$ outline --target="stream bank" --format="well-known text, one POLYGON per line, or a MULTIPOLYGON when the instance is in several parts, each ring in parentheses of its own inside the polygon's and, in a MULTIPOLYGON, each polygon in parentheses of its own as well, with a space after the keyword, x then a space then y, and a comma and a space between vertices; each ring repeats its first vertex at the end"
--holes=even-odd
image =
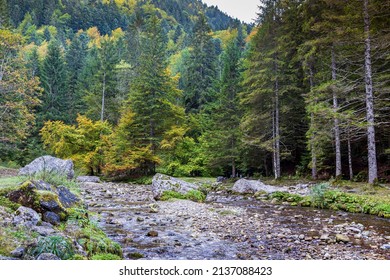
POLYGON ((197 203, 185 200, 155 201, 150 185, 141 185, 106 183, 83 183, 81 187, 84 199, 90 211, 98 214, 94 218, 110 238, 121 244, 125 259, 246 259, 332 259, 341 260, 390 259, 390 219, 366 215, 283 205, 221 193, 209 194, 214 198, 209 203, 197 203))

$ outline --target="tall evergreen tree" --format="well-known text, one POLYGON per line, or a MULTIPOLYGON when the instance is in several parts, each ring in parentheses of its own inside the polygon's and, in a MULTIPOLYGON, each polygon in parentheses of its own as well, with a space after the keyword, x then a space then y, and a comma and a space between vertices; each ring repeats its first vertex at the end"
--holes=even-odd
POLYGON ((241 43, 241 38, 238 36, 228 44, 223 56, 223 67, 221 83, 221 89, 210 116, 211 120, 211 125, 203 136, 206 147, 209 164, 213 167, 223 168, 225 172, 229 172, 232 177, 237 177, 237 166, 240 153, 240 147, 241 135, 240 131, 241 109, 239 106, 239 98, 238 93, 241 91, 240 82, 241 43), (230 171, 226 170, 226 167, 230 167, 230 171))
POLYGON ((54 40, 49 43, 47 54, 43 62, 41 73, 41 80, 44 93, 42 96, 42 107, 40 113, 40 121, 42 122, 49 120, 61 120, 68 123, 70 121, 68 113, 70 108, 67 96, 66 73, 65 62, 62 50, 58 42, 54 40))
POLYGON ((146 173, 154 172, 156 164, 160 162, 159 157, 160 145, 165 136, 171 130, 175 130, 180 124, 180 119, 183 115, 183 111, 179 106, 175 105, 180 94, 176 86, 167 69, 166 42, 167 42, 161 27, 161 22, 156 15, 150 15, 146 22, 146 26, 144 31, 141 35, 140 45, 142 50, 134 81, 131 85, 129 97, 127 106, 123 110, 119 125, 113 139, 113 143, 108 154, 109 161, 107 169, 111 172, 124 169, 131 173, 132 170, 143 169, 146 173))
POLYGON ((183 74, 184 85, 183 89, 184 93, 184 103, 187 112, 191 112, 198 113, 204 106, 204 105, 211 101, 215 98, 215 83, 217 75, 216 70, 216 61, 215 46, 210 34, 211 30, 207 22, 207 20, 204 14, 199 14, 198 19, 193 30, 193 36, 190 47, 190 56, 189 61, 186 62, 188 67, 183 74))

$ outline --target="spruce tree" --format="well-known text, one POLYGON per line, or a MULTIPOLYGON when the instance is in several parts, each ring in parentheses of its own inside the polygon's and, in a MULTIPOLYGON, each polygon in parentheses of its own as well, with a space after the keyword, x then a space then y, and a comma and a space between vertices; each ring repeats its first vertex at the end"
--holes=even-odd
POLYGON ((67 96, 66 74, 65 61, 61 48, 58 42, 54 40, 49 43, 47 54, 43 62, 41 73, 41 80, 44 91, 42 97, 43 101, 41 110, 39 114, 41 123, 48 120, 61 120, 67 123, 71 121, 68 114, 70 108, 67 96))
POLYGON ((198 113, 204 106, 206 104, 215 98, 215 83, 217 75, 216 66, 216 61, 215 46, 210 34, 211 30, 207 22, 207 20, 204 14, 199 14, 197 22, 195 24, 193 31, 193 36, 190 47, 190 56, 189 61, 186 62, 188 66, 183 75, 183 79, 185 82, 183 89, 184 95, 184 102, 187 113, 188 112, 198 113))
POLYGON ((241 134, 240 130, 241 110, 239 103, 239 98, 238 94, 241 90, 240 83, 240 72, 241 46, 240 37, 238 36, 229 42, 223 56, 223 67, 220 92, 217 96, 218 98, 213 108, 212 114, 210 114, 211 124, 207 131, 203 135, 208 161, 211 168, 219 168, 233 177, 237 177, 237 166, 239 157, 240 149, 241 134), (231 167, 229 171, 227 167, 231 167))

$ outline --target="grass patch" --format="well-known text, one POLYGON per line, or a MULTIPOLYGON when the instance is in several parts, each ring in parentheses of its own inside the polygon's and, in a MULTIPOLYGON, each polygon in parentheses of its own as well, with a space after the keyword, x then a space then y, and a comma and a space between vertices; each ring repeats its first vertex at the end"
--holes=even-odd
POLYGON ((0 188, 4 188, 15 187, 21 184, 26 180, 27 180, 27 177, 21 176, 16 176, 12 177, 0 177, 0 188))
POLYGON ((206 198, 206 196, 203 192, 196 190, 191 190, 185 194, 182 194, 178 192, 174 191, 164 191, 160 199, 160 200, 165 201, 172 199, 181 199, 186 200, 184 199, 190 200, 196 202, 204 202, 206 198))

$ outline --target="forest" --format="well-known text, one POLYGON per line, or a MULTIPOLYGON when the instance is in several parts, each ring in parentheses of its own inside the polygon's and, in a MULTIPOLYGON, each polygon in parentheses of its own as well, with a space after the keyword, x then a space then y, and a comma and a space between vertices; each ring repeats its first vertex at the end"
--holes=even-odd
POLYGON ((387 182, 390 178, 390 0, 259 0, 258 18, 253 25, 232 18, 215 7, 209 7, 197 0, 0 0, 0 165, 11 167, 23 166, 39 156, 49 154, 73 160, 83 174, 100 175, 116 180, 137 178, 158 172, 174 176, 272 177, 276 179, 285 177, 321 179, 340 178, 368 183, 387 182))

